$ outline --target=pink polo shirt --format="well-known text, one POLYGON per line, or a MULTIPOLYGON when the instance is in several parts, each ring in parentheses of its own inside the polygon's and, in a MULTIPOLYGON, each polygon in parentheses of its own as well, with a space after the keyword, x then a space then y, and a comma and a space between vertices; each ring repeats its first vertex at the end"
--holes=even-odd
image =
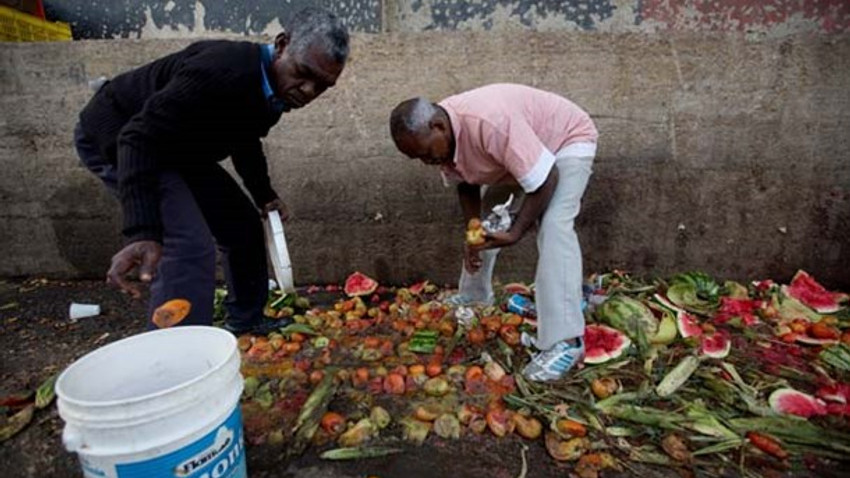
POLYGON ((443 166, 443 172, 472 184, 486 185, 515 181, 527 192, 535 192, 544 182, 555 161, 555 153, 569 145, 577 143, 596 143, 598 134, 594 124, 587 113, 574 103, 556 94, 517 84, 493 84, 449 97, 438 103, 448 112, 455 137, 456 148, 453 166, 443 166))

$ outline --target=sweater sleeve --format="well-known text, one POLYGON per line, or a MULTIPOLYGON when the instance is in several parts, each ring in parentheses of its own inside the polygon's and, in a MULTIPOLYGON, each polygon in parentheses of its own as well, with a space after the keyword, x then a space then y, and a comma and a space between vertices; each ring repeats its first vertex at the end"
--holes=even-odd
POLYGON ((261 142, 259 138, 254 138, 236 146, 232 154, 232 162, 237 172, 242 179, 256 206, 261 208, 268 203, 278 197, 271 185, 266 158, 263 151, 261 142))
POLYGON ((198 117, 199 105, 226 94, 228 85, 233 75, 227 70, 216 71, 214 75, 207 69, 183 68, 160 90, 148 98, 140 112, 131 118, 119 134, 117 144, 118 185, 124 220, 123 233, 129 242, 144 240, 162 241, 162 224, 159 206, 159 185, 158 174, 161 168, 168 165, 168 146, 207 120, 198 117))

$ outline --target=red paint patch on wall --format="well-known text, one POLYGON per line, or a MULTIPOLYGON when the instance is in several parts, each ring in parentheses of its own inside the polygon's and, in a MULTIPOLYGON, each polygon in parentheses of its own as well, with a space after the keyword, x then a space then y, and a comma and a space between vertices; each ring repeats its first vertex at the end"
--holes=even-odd
POLYGON ((807 21, 816 23, 824 33, 837 33, 850 31, 850 0, 775 0, 771 1, 745 0, 641 0, 641 20, 658 22, 673 30, 749 31, 747 30, 768 31, 777 26, 788 22, 807 21))

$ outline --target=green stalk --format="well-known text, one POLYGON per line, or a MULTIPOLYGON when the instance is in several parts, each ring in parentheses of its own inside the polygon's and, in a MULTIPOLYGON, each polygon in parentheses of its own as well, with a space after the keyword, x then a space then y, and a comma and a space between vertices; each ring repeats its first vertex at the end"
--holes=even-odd
POLYGON ((692 453, 693 456, 697 456, 718 453, 722 453, 732 449, 738 448, 745 442, 740 438, 726 440, 709 446, 698 449, 692 453))
POLYGON ((758 417, 756 418, 738 418, 730 420, 731 427, 736 431, 743 434, 749 431, 763 432, 774 436, 790 444, 804 445, 811 448, 812 454, 820 451, 850 454, 850 434, 834 431, 817 426, 803 419, 788 417, 758 417))

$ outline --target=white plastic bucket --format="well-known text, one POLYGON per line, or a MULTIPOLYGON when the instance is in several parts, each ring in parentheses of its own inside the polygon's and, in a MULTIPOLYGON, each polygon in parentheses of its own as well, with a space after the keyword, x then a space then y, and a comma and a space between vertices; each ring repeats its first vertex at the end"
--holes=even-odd
POLYGON ((239 401, 243 386, 236 340, 228 331, 211 327, 185 326, 148 332, 121 340, 91 352, 68 367, 57 380, 58 411, 65 423, 63 438, 67 450, 78 453, 85 478, 148 478, 169 477, 192 478, 247 478, 239 401))

